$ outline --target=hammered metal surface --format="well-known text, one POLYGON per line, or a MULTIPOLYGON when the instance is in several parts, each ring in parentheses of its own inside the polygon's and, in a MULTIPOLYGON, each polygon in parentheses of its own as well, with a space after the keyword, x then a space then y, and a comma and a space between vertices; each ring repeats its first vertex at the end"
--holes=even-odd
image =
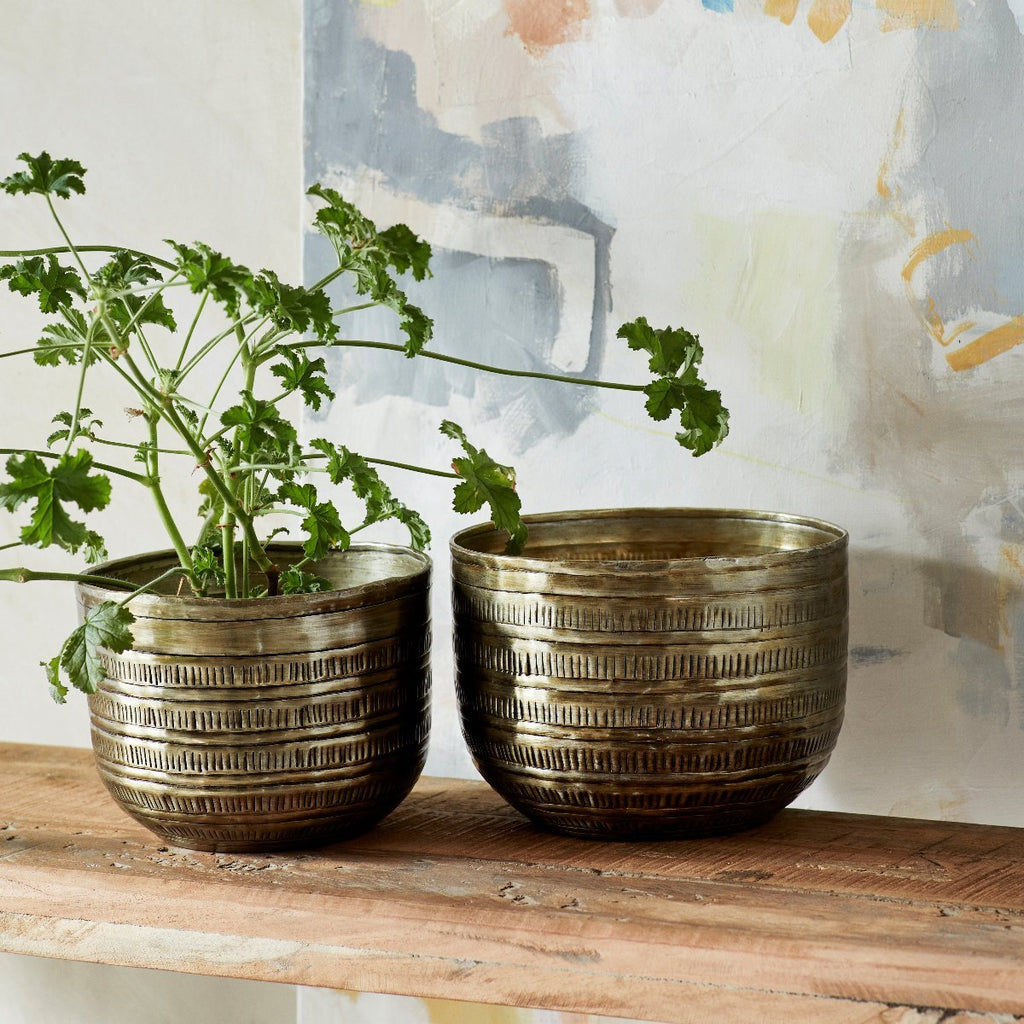
POLYGON ((521 557, 502 554, 503 536, 489 524, 462 531, 452 539, 456 677, 463 732, 481 774, 508 802, 539 824, 554 831, 601 838, 687 837, 732 832, 762 823, 795 798, 824 769, 839 734, 845 701, 847 646, 847 534, 838 527, 812 519, 745 511, 641 508, 527 517, 531 540, 521 557))
MULTIPOLYGON (((169 843, 197 850, 260 851, 326 843, 365 831, 396 806, 411 789, 423 767, 428 739, 430 690, 429 559, 406 548, 368 545, 332 554, 316 568, 340 588, 336 591, 247 602, 147 594, 132 602, 136 648, 121 654, 103 653, 107 678, 89 699, 92 741, 99 772, 109 791, 125 810, 169 843)), ((172 562, 167 553, 96 567, 104 575, 133 579, 151 578, 172 562)), ((112 594, 94 586, 81 586, 79 598, 83 613, 112 594)), ((289 549, 277 549, 277 557, 287 561, 289 549)))

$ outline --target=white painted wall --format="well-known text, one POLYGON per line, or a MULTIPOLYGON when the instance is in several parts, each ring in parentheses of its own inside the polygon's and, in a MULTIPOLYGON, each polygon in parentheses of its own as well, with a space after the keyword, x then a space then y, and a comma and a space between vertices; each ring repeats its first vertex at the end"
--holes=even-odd
MULTIPOLYGON (((88 0, 79 4, 60 0, 0 0, 0 165, 3 177, 15 170, 17 153, 47 149, 52 155, 78 158, 88 169, 86 198, 60 207, 77 240, 133 245, 153 251, 163 238, 202 239, 251 265, 274 267, 286 281, 301 279, 300 0, 88 0)), ((288 986, 262 985, 0 955, 0 1016, 6 1024, 61 1020, 81 1024, 165 1024, 185 1020, 200 1024, 288 1024, 296 1019, 296 992, 288 986)), ((0 702, 0 740, 88 745, 85 702, 74 700, 61 709, 51 702, 38 662, 53 655, 56 638, 74 626, 74 596, 58 583, 0 589, 0 702)), ((42 372, 30 362, 0 361, 0 418, 4 447, 35 444, 53 410, 39 400, 44 391, 68 384, 68 378, 42 372)), ((22 198, 0 196, 0 248, 57 243, 43 209, 22 198)), ((140 497, 105 530, 111 554, 165 547, 149 507, 140 497)), ((37 317, 3 288, 0 297, 0 350, 34 344, 37 317)), ((0 521, 0 545, 18 536, 11 516, 0 521)))

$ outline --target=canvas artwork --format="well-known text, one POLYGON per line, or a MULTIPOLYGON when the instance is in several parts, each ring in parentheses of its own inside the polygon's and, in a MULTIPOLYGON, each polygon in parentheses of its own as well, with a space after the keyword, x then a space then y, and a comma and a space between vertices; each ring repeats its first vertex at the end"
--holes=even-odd
MULTIPOLYGON (((337 187, 383 224, 404 221, 432 242, 435 277, 422 301, 436 321, 435 350, 515 367, 616 380, 642 380, 642 361, 613 336, 618 325, 638 315, 697 332, 705 345, 705 372, 732 410, 732 433, 721 448, 696 461, 645 416, 634 396, 555 388, 545 382, 476 378, 443 364, 397 367, 391 353, 361 360, 327 418, 385 457, 397 407, 414 422, 423 462, 444 467, 452 455, 436 424, 453 410, 498 455, 516 463, 525 509, 667 505, 753 507, 816 515, 851 531, 851 671, 846 724, 832 767, 804 799, 813 805, 885 813, 1005 820, 1021 771, 1024 524, 1019 413, 1024 333, 1022 200, 1015 129, 1024 99, 1024 11, 1019 3, 942 0, 684 0, 510 0, 367 3, 308 0, 305 11, 305 176, 337 187)), ((429 771, 471 772, 458 733, 442 650, 436 681, 438 713, 429 771)), ((441 487, 433 498, 435 558, 446 560, 447 533, 460 526, 441 487)), ((306 276, 313 280, 326 253, 309 239, 306 276)), ((386 317, 359 325, 379 338, 396 329, 386 317)))

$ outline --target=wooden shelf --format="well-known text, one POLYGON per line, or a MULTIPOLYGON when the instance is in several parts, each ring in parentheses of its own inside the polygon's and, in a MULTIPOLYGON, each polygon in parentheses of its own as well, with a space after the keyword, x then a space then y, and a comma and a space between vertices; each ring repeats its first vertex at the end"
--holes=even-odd
POLYGON ((481 783, 427 778, 383 825, 361 838, 311 853, 265 856, 202 854, 168 848, 123 814, 104 793, 87 750, 0 744, 0 949, 15 953, 299 984, 577 1011, 673 1022, 821 1024, 903 1020, 902 1007, 959 1009, 991 1014, 1024 1014, 1024 829, 789 810, 765 827, 736 837, 687 842, 601 843, 552 837, 535 830, 481 783))

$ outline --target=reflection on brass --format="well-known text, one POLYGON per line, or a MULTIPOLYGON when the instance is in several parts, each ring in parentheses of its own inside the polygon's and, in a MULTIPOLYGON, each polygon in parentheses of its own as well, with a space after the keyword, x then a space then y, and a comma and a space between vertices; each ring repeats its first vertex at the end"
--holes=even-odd
MULTIPOLYGON (((108 677, 89 699, 93 746, 99 771, 109 791, 125 810, 170 844, 199 850, 260 851, 326 843, 365 831, 407 796, 423 768, 429 729, 429 558, 405 548, 371 544, 332 554, 315 569, 338 586, 336 591, 249 601, 172 596, 174 592, 133 599, 135 650, 103 655, 108 677)), ((170 552, 95 567, 102 575, 147 580, 174 563, 170 552)), ((78 587, 83 612, 116 594, 91 586, 78 587)), ((280 547, 274 556, 285 562, 296 550, 280 547)))
POLYGON ((465 738, 482 775, 507 801, 541 826, 562 833, 604 838, 691 837, 736 831, 762 823, 794 799, 825 768, 843 719, 847 652, 847 533, 819 520, 760 512, 688 509, 640 509, 560 513, 527 517, 531 538, 522 556, 503 555, 504 537, 489 524, 461 531, 451 540, 457 689, 465 738))

